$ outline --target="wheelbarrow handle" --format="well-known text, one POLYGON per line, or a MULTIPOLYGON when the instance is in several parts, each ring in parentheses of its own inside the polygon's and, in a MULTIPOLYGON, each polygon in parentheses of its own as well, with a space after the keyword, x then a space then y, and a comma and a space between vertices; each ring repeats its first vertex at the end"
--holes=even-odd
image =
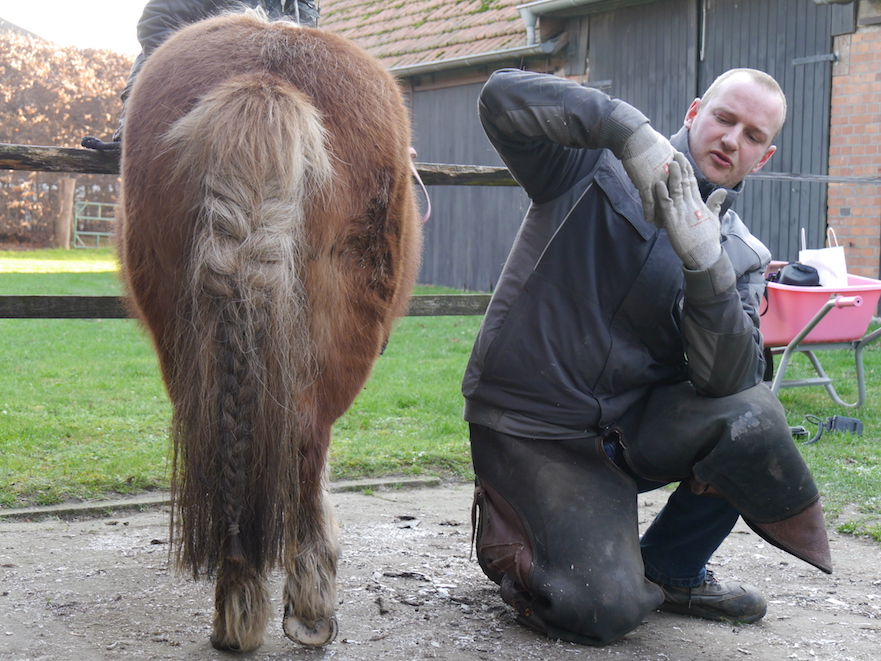
POLYGON ((836 297, 834 301, 835 307, 839 308, 846 307, 860 307, 863 302, 862 297, 858 295, 854 296, 840 296, 836 297))

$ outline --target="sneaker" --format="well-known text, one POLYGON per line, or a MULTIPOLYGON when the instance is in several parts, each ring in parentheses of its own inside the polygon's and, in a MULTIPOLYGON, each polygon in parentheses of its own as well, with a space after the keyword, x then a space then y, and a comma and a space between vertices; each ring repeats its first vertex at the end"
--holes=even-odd
POLYGON ((710 620, 745 623, 756 622, 766 614, 766 601, 760 592, 753 586, 733 581, 721 582, 717 580, 711 571, 707 570, 705 580, 701 585, 694 587, 680 587, 657 583, 665 594, 665 600, 658 608, 663 611, 694 616, 710 620))

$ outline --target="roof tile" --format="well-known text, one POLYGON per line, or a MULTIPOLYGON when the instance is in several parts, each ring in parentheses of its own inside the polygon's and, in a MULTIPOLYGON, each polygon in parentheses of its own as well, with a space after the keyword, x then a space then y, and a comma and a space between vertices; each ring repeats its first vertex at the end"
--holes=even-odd
POLYGON ((380 59, 388 68, 430 62, 468 55, 472 55, 525 45, 525 27, 516 8, 523 0, 391 0, 324 0, 321 4, 321 27, 351 39, 380 59))

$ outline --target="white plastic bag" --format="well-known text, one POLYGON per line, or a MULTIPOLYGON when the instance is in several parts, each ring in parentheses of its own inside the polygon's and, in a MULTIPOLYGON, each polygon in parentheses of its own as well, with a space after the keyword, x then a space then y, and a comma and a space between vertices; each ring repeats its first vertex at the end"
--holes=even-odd
POLYGON ((805 231, 802 227, 801 232, 802 249, 799 253, 798 262, 816 268, 819 274, 820 286, 824 287, 841 288, 848 286, 847 270, 844 247, 839 245, 833 228, 827 228, 827 247, 818 249, 806 249, 805 231))

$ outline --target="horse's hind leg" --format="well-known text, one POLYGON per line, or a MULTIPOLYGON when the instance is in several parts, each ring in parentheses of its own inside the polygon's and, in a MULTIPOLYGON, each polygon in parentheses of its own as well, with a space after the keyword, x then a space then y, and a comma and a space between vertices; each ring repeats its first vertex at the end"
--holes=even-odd
MULTIPOLYGON (((315 647, 325 645, 333 641, 337 632, 336 609, 336 574, 339 551, 337 526, 324 481, 324 456, 327 444, 320 442, 312 445, 306 440, 304 447, 321 456, 301 457, 300 495, 297 516, 292 524, 296 529, 294 543, 288 544, 285 553, 284 619, 283 626, 287 637, 303 645, 315 647)), ((330 430, 326 431, 325 438, 329 441, 330 430)))
POLYGON ((217 576, 215 588, 215 609, 211 644, 215 649, 246 652, 254 650, 262 644, 267 623, 270 616, 270 604, 263 577, 242 561, 226 558, 221 563, 217 576))

